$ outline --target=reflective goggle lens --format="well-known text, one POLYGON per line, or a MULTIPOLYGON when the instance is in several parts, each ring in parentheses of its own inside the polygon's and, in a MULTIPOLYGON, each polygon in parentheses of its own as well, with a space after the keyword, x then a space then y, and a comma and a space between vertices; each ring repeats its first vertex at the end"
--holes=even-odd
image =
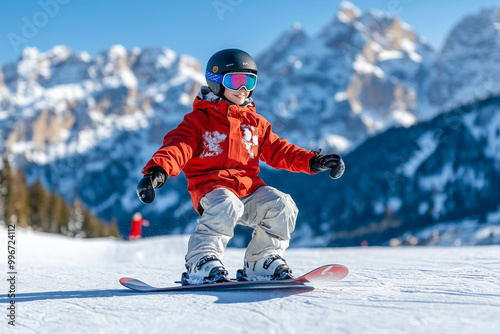
POLYGON ((235 90, 236 91, 243 87, 248 91, 250 91, 254 89, 256 85, 257 77, 254 73, 228 73, 224 75, 223 82, 223 86, 231 90, 235 90))

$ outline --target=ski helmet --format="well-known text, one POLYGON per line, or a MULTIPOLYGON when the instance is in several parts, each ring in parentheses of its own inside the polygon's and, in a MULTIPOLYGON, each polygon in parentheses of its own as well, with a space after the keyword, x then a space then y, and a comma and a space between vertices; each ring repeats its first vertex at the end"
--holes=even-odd
MULTIPOLYGON (((221 82, 223 81, 218 79, 220 76, 232 71, 248 71, 257 75, 257 67, 255 61, 249 54, 242 50, 236 49, 224 49, 212 55, 207 64, 205 76, 209 87, 213 93, 220 97, 222 97, 224 93, 224 87, 221 82)), ((254 92, 251 90, 249 96, 254 92)))

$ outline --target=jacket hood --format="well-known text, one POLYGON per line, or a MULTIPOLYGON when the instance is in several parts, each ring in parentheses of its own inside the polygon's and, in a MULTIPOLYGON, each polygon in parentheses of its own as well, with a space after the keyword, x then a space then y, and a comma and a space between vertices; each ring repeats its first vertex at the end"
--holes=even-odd
POLYGON ((212 102, 220 100, 220 98, 212 92, 208 86, 202 86, 199 91, 197 95, 197 99, 212 102))

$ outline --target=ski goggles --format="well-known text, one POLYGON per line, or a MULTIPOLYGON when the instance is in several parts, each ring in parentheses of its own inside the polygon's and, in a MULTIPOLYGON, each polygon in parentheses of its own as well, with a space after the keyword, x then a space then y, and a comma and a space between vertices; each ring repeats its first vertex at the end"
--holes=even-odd
POLYGON ((206 79, 223 85, 226 88, 232 91, 237 91, 244 87, 247 91, 251 91, 255 88, 257 80, 257 75, 252 73, 244 72, 231 72, 221 75, 216 74, 206 71, 206 79))

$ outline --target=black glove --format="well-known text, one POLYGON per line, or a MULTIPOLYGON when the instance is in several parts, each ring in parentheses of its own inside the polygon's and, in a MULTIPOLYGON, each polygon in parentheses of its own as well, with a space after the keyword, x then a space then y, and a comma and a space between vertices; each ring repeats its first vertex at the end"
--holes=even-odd
POLYGON ((153 167, 148 170, 148 172, 138 183, 136 191, 139 198, 143 203, 148 204, 153 202, 155 198, 155 188, 161 188, 164 184, 168 176, 164 170, 160 167, 153 167))
POLYGON ((343 174, 345 170, 345 165, 342 159, 339 155, 335 154, 325 155, 318 154, 309 160, 309 165, 312 172, 317 173, 325 171, 330 169, 330 176, 332 179, 336 179, 340 178, 343 174))

